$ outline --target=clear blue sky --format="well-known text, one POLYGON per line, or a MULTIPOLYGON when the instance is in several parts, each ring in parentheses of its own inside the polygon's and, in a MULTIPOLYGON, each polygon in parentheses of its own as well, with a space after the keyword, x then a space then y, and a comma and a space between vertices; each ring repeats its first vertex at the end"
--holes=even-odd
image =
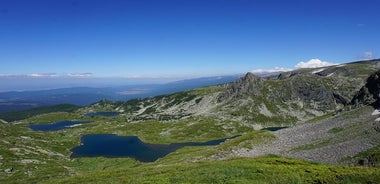
POLYGON ((317 58, 327 62, 340 63, 363 59, 366 52, 368 58, 380 57, 380 0, 302 0, 296 1, 272 0, 69 0, 0 0, 0 75, 44 73, 92 73, 97 76, 199 76, 242 73, 256 69, 280 67, 292 68, 299 62, 317 58))

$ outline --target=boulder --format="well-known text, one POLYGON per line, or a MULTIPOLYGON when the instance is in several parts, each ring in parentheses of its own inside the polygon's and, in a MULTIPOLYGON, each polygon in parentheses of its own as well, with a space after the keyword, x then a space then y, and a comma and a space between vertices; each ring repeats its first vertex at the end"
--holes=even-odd
POLYGON ((13 167, 11 167, 4 170, 4 172, 8 174, 11 174, 13 171, 13 167))

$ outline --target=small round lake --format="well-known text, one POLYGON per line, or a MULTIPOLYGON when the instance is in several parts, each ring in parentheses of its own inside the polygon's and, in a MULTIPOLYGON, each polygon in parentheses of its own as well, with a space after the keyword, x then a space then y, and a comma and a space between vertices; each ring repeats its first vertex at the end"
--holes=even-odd
POLYGON ((93 112, 89 113, 85 113, 84 116, 91 117, 98 116, 111 117, 115 117, 119 115, 119 113, 115 112, 93 112))
POLYGON ((29 128, 35 131, 56 131, 67 128, 71 128, 76 126, 80 126, 80 125, 89 123, 91 122, 83 121, 59 121, 61 122, 57 122, 49 124, 39 124, 29 125, 29 128))
POLYGON ((152 162, 167 155, 168 154, 177 150, 185 146, 206 146, 217 145, 227 140, 227 138, 223 139, 214 140, 206 142, 192 142, 165 144, 150 144, 142 142, 137 136, 118 136, 114 134, 89 134, 81 137, 81 145, 72 149, 71 148, 72 153, 71 158, 82 157, 96 157, 100 156, 113 158, 114 157, 131 157, 143 162, 152 162))

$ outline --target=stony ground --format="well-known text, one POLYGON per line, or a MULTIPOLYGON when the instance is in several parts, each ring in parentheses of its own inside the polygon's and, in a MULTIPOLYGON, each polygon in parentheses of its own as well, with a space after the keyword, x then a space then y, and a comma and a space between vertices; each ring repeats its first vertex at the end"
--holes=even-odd
POLYGON ((323 163, 336 164, 342 163, 344 158, 351 157, 380 143, 380 132, 376 131, 374 127, 376 123, 375 120, 378 115, 372 115, 374 109, 370 107, 366 107, 361 109, 351 111, 320 121, 312 123, 307 123, 284 129, 273 132, 276 138, 273 142, 257 146, 251 149, 242 149, 235 151, 232 156, 247 157, 254 157, 272 154, 293 158, 301 159, 323 163))

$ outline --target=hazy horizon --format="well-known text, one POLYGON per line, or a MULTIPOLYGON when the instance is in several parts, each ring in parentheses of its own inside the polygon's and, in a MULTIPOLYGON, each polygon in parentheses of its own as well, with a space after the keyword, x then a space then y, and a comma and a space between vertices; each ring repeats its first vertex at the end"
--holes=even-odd
POLYGON ((110 87, 133 86, 151 85, 160 84, 171 84, 169 83, 195 79, 214 78, 225 76, 240 76, 244 74, 234 74, 236 75, 200 76, 174 77, 160 78, 159 77, 153 78, 136 78, 114 77, 95 77, 91 76, 85 77, 79 77, 57 76, 34 76, 24 75, 4 76, 0 76, 0 83, 2 84, 0 87, 0 92, 17 91, 28 91, 45 90, 65 88, 80 87, 90 87, 97 88, 110 87))

